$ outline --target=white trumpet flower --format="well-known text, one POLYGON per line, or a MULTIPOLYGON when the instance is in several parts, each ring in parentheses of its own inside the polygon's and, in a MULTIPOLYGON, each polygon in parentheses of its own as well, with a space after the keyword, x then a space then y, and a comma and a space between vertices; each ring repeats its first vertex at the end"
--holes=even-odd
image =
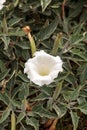
POLYGON ((55 57, 49 54, 48 54, 42 50, 40 51, 35 52, 34 56, 36 57, 34 57, 29 59, 25 64, 24 73, 25 73, 29 76, 28 77, 30 80, 31 81, 36 84, 40 86, 45 85, 47 85, 53 82, 54 80, 58 75, 58 73, 63 71, 62 66, 63 63, 60 57, 58 56, 55 57))
POLYGON ((5 6, 3 4, 7 1, 5 0, 0 0, 0 10, 5 6))

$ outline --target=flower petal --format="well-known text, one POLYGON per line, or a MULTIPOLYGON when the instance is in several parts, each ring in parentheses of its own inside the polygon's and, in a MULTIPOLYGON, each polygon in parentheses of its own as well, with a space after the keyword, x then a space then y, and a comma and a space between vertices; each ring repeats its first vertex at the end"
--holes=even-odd
POLYGON ((28 74, 28 78, 33 82, 38 85, 41 86, 45 84, 47 85, 53 82, 54 80, 58 75, 58 73, 63 71, 62 66, 63 63, 60 57, 58 56, 54 57, 54 56, 48 54, 42 50, 43 51, 39 51, 34 54, 36 56, 28 60, 25 64, 24 73, 28 74))
POLYGON ((5 6, 3 4, 7 1, 5 0, 0 0, 0 10, 5 6))

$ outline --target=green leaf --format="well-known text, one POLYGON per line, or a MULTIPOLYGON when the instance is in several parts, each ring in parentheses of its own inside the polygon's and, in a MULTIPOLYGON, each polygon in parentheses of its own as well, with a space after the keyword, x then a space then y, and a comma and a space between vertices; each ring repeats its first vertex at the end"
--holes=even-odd
POLYGON ((80 1, 82 2, 78 2, 78 4, 73 3, 72 6, 72 8, 69 13, 69 17, 77 17, 81 11, 83 6, 84 1, 80 1), (74 8, 75 8, 75 9, 74 10, 74 8))
POLYGON ((20 47, 20 48, 25 50, 30 49, 29 43, 25 42, 21 42, 20 44, 20 42, 15 45, 19 47, 20 47))
POLYGON ((4 16, 2 24, 3 26, 3 31, 4 33, 8 33, 8 29, 7 22, 6 18, 4 16))
POLYGON ((25 117, 25 113, 23 112, 22 112, 18 115, 17 120, 17 124, 21 122, 21 120, 25 117))
POLYGON ((19 5, 19 0, 16 0, 14 3, 14 7, 17 7, 18 3, 19 5))
POLYGON ((53 98, 50 97, 48 101, 47 102, 47 108, 51 110, 52 110, 54 101, 53 98))
POLYGON ((13 26, 22 20, 22 18, 13 18, 8 22, 10 23, 8 23, 10 27, 13 26))
POLYGON ((71 100, 70 98, 71 102, 72 100, 76 100, 80 94, 80 90, 81 90, 83 86, 81 84, 80 86, 76 86, 78 87, 74 90, 72 92, 70 96, 71 100))
POLYGON ((3 71, 7 70, 5 65, 3 61, 1 59, 0 62, 0 68, 1 72, 5 72, 3 71))
POLYGON ((64 99, 68 102, 70 101, 71 97, 72 91, 66 90, 68 91, 64 91, 63 94, 64 99))
POLYGON ((61 43, 62 33, 58 33, 54 42, 53 48, 51 54, 55 56, 57 55, 58 48, 60 43, 61 43))
POLYGON ((29 83, 29 80, 25 74, 19 73, 17 76, 23 81, 27 83, 29 83))
POLYGON ((70 96, 70 100, 73 101, 71 100, 76 100, 78 98, 79 94, 78 89, 77 89, 73 91, 70 96))
POLYGON ((0 100, 2 101, 7 105, 8 105, 10 101, 9 100, 8 95, 7 97, 6 93, 4 94, 0 93, 0 100))
POLYGON ((78 69, 78 73, 80 76, 80 82, 85 82, 87 78, 87 63, 85 63, 81 65, 78 69))
POLYGON ((42 101, 50 98, 50 96, 49 96, 44 93, 39 93, 41 94, 37 95, 38 96, 30 100, 33 101, 42 101))
POLYGON ((83 59, 87 61, 87 54, 86 54, 82 51, 81 51, 78 49, 74 49, 70 50, 71 53, 77 56, 78 56, 83 59))
POLYGON ((49 96, 50 96, 52 92, 52 88, 47 86, 44 86, 40 87, 41 92, 49 96))
POLYGON ((26 97, 27 99, 27 97, 29 94, 29 84, 27 83, 22 83, 22 84, 18 97, 19 95, 20 100, 24 100, 26 97))
POLYGON ((1 119, 0 120, 0 124, 5 121, 8 117, 10 113, 11 109, 9 106, 3 113, 1 119))
POLYGON ((15 107, 19 108, 20 110, 21 104, 20 102, 15 100, 11 100, 12 105, 15 107))
POLYGON ((67 77, 65 79, 66 81, 73 85, 75 84, 76 79, 75 75, 71 74, 67 75, 67 77))
POLYGON ((4 79, 6 77, 10 70, 8 70, 10 69, 6 70, 0 74, 0 81, 4 79))
MULTIPOLYGON (((28 60, 30 56, 29 54, 29 50, 28 49, 26 50, 19 48, 21 47, 16 46, 15 51, 15 52, 17 56, 17 57, 21 57, 26 60, 28 60)), ((23 66, 25 65, 21 64, 22 67, 25 67, 23 66)))
POLYGON ((81 98, 80 96, 77 100, 78 104, 80 104, 84 103, 85 105, 86 101, 86 98, 81 96, 81 98))
POLYGON ((47 7, 51 2, 51 0, 41 0, 42 12, 44 12, 47 7))
POLYGON ((76 112, 71 111, 70 113, 72 120, 72 121, 74 128, 73 130, 76 130, 78 126, 79 118, 76 112))
POLYGON ((87 115, 87 102, 82 102, 78 107, 82 113, 83 113, 87 115))
POLYGON ((64 16, 63 25, 64 32, 68 34, 69 30, 69 20, 65 17, 64 16))
POLYGON ((2 38, 1 36, 1 38, 4 43, 4 50, 7 50, 10 42, 10 38, 5 36, 4 34, 2 38))
POLYGON ((41 30, 38 35, 38 39, 42 41, 48 39, 56 29, 58 24, 58 18, 57 18, 50 23, 52 24, 50 24, 46 27, 41 30))
POLYGON ((81 97, 85 97, 86 99, 87 95, 87 91, 83 90, 81 92, 80 90, 80 95, 81 97))
POLYGON ((26 36, 25 35, 24 31, 20 30, 18 30, 14 32, 12 31, 7 34, 7 36, 20 36, 18 37, 22 36, 26 36))
POLYGON ((14 75, 14 74, 18 69, 18 63, 15 59, 13 62, 12 60, 11 68, 12 74, 10 75, 14 75))
POLYGON ((62 87, 62 82, 59 82, 61 83, 57 83, 59 84, 57 85, 53 95, 53 99, 56 100, 58 97, 61 91, 62 87))
POLYGON ((35 130, 39 130, 39 121, 38 120, 34 118, 29 118, 31 119, 27 118, 26 121, 27 125, 29 125, 33 126, 35 130))
POLYGON ((53 118, 57 118, 57 115, 53 113, 52 113, 46 109, 42 106, 40 105, 42 104, 35 106, 32 111, 36 114, 37 114, 41 117, 53 118))
POLYGON ((60 118, 64 116, 66 114, 67 110, 65 106, 61 105, 56 105, 54 102, 53 106, 53 110, 54 109, 58 116, 58 118, 60 118))

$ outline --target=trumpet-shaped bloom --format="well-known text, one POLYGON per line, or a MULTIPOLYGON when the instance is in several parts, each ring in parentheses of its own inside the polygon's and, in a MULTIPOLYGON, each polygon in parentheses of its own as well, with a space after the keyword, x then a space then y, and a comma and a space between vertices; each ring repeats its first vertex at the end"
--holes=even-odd
POLYGON ((0 10, 5 6, 3 4, 7 1, 5 0, 0 0, 0 10))
POLYGON ((63 71, 62 66, 63 63, 60 57, 58 56, 55 57, 49 54, 48 54, 42 50, 40 51, 35 52, 34 57, 29 59, 25 64, 24 73, 26 73, 27 74, 29 79, 34 83, 40 86, 45 85, 47 85, 53 82, 54 80, 58 75, 58 73, 63 71))

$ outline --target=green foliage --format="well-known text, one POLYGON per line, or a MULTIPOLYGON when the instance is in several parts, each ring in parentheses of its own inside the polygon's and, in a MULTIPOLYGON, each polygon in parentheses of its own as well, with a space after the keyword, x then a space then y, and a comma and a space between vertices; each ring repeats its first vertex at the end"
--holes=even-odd
POLYGON ((16 123, 16 130, 46 130, 45 126, 46 122, 50 119, 59 119, 58 124, 57 122, 56 130, 73 130, 80 130, 78 129, 84 130, 86 125, 80 123, 86 120, 87 110, 87 10, 86 12, 87 6, 87 0, 69 0, 65 2, 61 0, 19 0, 15 0, 11 1, 9 0, 5 3, 5 7, 0 11, 0 130, 11 130, 11 124, 16 123), (30 82, 30 81, 24 73, 24 65, 27 60, 31 57, 31 50, 30 43, 26 34, 22 29, 25 26, 30 26, 31 30, 31 33, 34 38, 36 44, 37 50, 44 50, 50 54, 58 55, 62 58, 63 62, 63 72, 59 74, 53 83, 47 86, 40 87, 30 82), (12 112, 15 113, 16 122, 13 122, 12 123, 11 116, 12 112), (71 125, 70 119, 73 123, 71 125))
POLYGON ((53 33, 57 27, 58 23, 58 20, 56 19, 52 21, 52 23, 47 26, 40 31, 38 35, 38 39, 41 41, 48 39, 53 33))
POLYGON ((11 109, 8 107, 3 113, 1 119, 0 120, 0 124, 6 120, 10 114, 11 109))
POLYGON ((44 12, 47 7, 51 2, 51 0, 41 0, 42 12, 44 12))
POLYGON ((74 128, 74 130, 76 130, 78 126, 78 123, 79 117, 78 117, 76 112, 71 112, 73 111, 70 112, 73 124, 74 128))
POLYGON ((29 125, 33 126, 35 129, 36 130, 40 129, 39 128, 39 121, 34 118, 29 118, 31 119, 27 118, 26 120, 26 124, 29 125))

